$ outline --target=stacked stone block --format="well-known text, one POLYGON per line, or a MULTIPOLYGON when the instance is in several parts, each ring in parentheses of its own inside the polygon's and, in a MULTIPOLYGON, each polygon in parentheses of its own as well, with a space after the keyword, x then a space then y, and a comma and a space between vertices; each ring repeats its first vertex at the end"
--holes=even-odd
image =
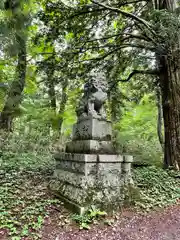
POLYGON ((131 175, 131 164, 133 160, 133 156, 123 156, 115 154, 115 149, 114 149, 111 141, 112 131, 110 122, 100 119, 90 117, 82 120, 76 123, 73 128, 73 137, 71 142, 67 143, 66 152, 62 153, 58 153, 54 156, 56 161, 56 168, 54 174, 54 179, 51 183, 51 190, 66 203, 67 206, 73 209, 72 210, 81 214, 92 205, 96 205, 103 208, 111 208, 118 205, 122 196, 122 187, 129 182, 132 182, 131 175))

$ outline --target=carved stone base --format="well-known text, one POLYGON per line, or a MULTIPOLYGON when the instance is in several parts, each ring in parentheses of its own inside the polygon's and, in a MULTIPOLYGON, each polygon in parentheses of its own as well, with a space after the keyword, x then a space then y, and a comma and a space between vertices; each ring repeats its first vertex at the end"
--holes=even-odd
POLYGON ((99 207, 103 206, 103 209, 115 207, 119 202, 122 196, 121 191, 121 187, 124 185, 125 181, 131 181, 131 173, 130 173, 132 158, 131 156, 110 155, 82 154, 74 154, 62 153, 60 154, 56 154, 55 158, 56 160, 56 169, 54 173, 54 179, 50 182, 50 187, 54 194, 61 198, 65 202, 67 207, 80 214, 81 214, 92 205, 95 205, 99 207))
POLYGON ((66 152, 69 153, 93 153, 91 154, 95 153, 108 154, 113 154, 115 151, 113 146, 111 142, 110 141, 106 141, 88 140, 82 140, 78 141, 73 141, 66 144, 66 152))
POLYGON ((77 123, 73 126, 73 140, 91 140, 110 141, 111 139, 112 133, 111 122, 100 119, 93 118, 89 116, 83 119, 81 119, 81 121, 77 123))

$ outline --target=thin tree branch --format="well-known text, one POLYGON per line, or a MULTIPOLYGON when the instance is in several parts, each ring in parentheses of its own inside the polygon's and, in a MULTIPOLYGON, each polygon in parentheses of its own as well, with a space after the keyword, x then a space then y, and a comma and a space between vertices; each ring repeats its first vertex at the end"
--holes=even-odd
MULTIPOLYGON (((128 43, 130 44, 126 43, 128 44, 122 44, 119 46, 107 44, 107 45, 96 46, 90 47, 80 51, 75 52, 71 52, 68 54, 72 54, 76 55, 74 54, 84 53, 90 50, 92 50, 104 48, 116 48, 111 52, 113 52, 120 49, 129 48, 138 48, 143 49, 154 52, 157 50, 154 47, 146 46, 142 44, 132 44, 128 43)), ((81 47, 79 48, 75 48, 77 49, 81 49, 81 47)), ((88 59, 86 61, 90 60, 92 59, 88 59)))
POLYGON ((74 63, 78 63, 92 61, 99 61, 104 59, 115 52, 121 48, 116 48, 106 54, 102 55, 104 56, 93 58, 91 58, 84 60, 75 61, 74 63))
POLYGON ((134 48, 138 48, 148 50, 154 52, 156 51, 156 48, 152 47, 139 44, 123 44, 119 47, 122 49, 123 48, 128 48, 129 47, 134 48))
POLYGON ((105 8, 99 8, 101 9, 88 10, 90 9, 85 10, 87 9, 82 9, 82 11, 75 13, 77 14, 71 15, 66 19, 64 19, 60 22, 59 26, 60 25, 67 21, 67 19, 70 20, 68 19, 72 19, 79 16, 86 14, 98 12, 108 10, 105 8))
POLYGON ((149 39, 145 36, 136 34, 128 33, 118 33, 120 34, 116 34, 109 36, 101 38, 94 39, 86 41, 86 43, 84 44, 93 42, 98 41, 105 40, 116 37, 121 36, 127 35, 126 36, 128 37, 124 37, 125 38, 121 40, 126 40, 126 38, 128 39, 130 38, 134 38, 142 40, 149 41, 149 39))
POLYGON ((69 17, 68 19, 73 19, 75 17, 86 14, 91 13, 102 11, 107 10, 107 8, 99 8, 101 9, 90 10, 79 12, 69 17))
POLYGON ((156 69, 152 69, 150 70, 133 70, 130 74, 127 79, 119 79, 115 82, 113 84, 110 88, 109 91, 111 91, 115 86, 118 82, 126 82, 130 81, 133 76, 137 74, 143 74, 154 75, 158 75, 161 73, 156 69))
MULTIPOLYGON (((143 28, 142 27, 139 23, 136 23, 136 26, 142 31, 144 38, 145 36, 148 40, 149 38, 149 41, 153 42, 156 46, 156 41, 145 33, 143 28)), ((156 38, 156 33, 154 32, 153 33, 153 34, 156 38)))
POLYGON ((149 30, 155 34, 151 26, 148 22, 141 18, 140 18, 137 16, 131 13, 129 13, 118 8, 112 7, 109 6, 102 3, 98 3, 97 1, 91 0, 91 2, 102 7, 112 11, 117 12, 123 15, 136 21, 137 22, 141 23, 142 24, 149 30))
POLYGON ((142 2, 144 2, 144 0, 136 0, 132 1, 127 1, 120 4, 120 6, 124 6, 124 5, 137 3, 142 2))
POLYGON ((128 33, 130 34, 126 34, 124 35, 128 35, 121 40, 123 41, 133 38, 146 41, 149 42, 149 39, 142 35, 132 34, 128 33))
MULTIPOLYGON (((97 24, 98 26, 98 22, 94 22, 96 23, 92 24, 91 28, 85 30, 88 30, 90 33, 97 24)), ((101 15, 103 16, 98 20, 100 21, 105 19, 106 17, 110 12, 109 10, 105 15, 101 15)), ((84 41, 83 48, 86 44, 86 41, 84 41)), ((88 33, 87 36, 88 38, 88 33)), ((88 39, 87 37, 86 39, 88 39)))

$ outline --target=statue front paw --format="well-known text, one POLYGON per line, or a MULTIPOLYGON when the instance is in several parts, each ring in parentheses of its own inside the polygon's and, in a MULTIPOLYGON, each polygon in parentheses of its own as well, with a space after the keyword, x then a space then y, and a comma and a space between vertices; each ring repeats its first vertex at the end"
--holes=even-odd
POLYGON ((88 115, 93 116, 97 116, 97 112, 94 110, 90 110, 92 111, 88 111, 88 115))

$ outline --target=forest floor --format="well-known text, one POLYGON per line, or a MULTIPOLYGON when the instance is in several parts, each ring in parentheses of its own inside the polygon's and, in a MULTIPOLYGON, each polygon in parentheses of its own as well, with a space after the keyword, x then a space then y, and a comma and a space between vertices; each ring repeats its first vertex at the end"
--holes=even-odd
POLYGON ((112 226, 108 226, 100 225, 92 227, 92 229, 88 230, 79 230, 76 228, 71 226, 61 227, 57 226, 57 220, 53 221, 51 218, 51 223, 47 221, 43 229, 42 240, 180 240, 180 206, 172 206, 168 208, 144 215, 136 213, 133 213, 133 211, 123 211, 119 217, 116 216, 116 220, 112 226))
POLYGON ((72 213, 68 212, 60 201, 50 194, 47 187, 53 171, 53 164, 49 160, 49 156, 43 158, 42 156, 34 158, 28 153, 21 156, 9 154, 5 155, 1 165, 0 174, 0 240, 34 240, 38 239, 45 240, 98 240, 104 239, 113 240, 180 240, 180 205, 174 203, 180 198, 179 178, 175 179, 160 171, 153 168, 138 170, 140 172, 139 183, 144 186, 148 178, 148 194, 145 199, 147 203, 146 206, 150 206, 149 212, 143 213, 134 209, 121 209, 121 212, 116 212, 111 216, 107 216, 89 225, 90 230, 80 230, 78 225, 73 219, 72 213), (171 206, 165 208, 161 203, 171 200, 171 206), (162 207, 157 210, 150 210, 152 206, 150 202, 157 206, 162 207), (45 163, 42 165, 42 158, 45 163), (156 196, 156 201, 153 200, 156 196))

